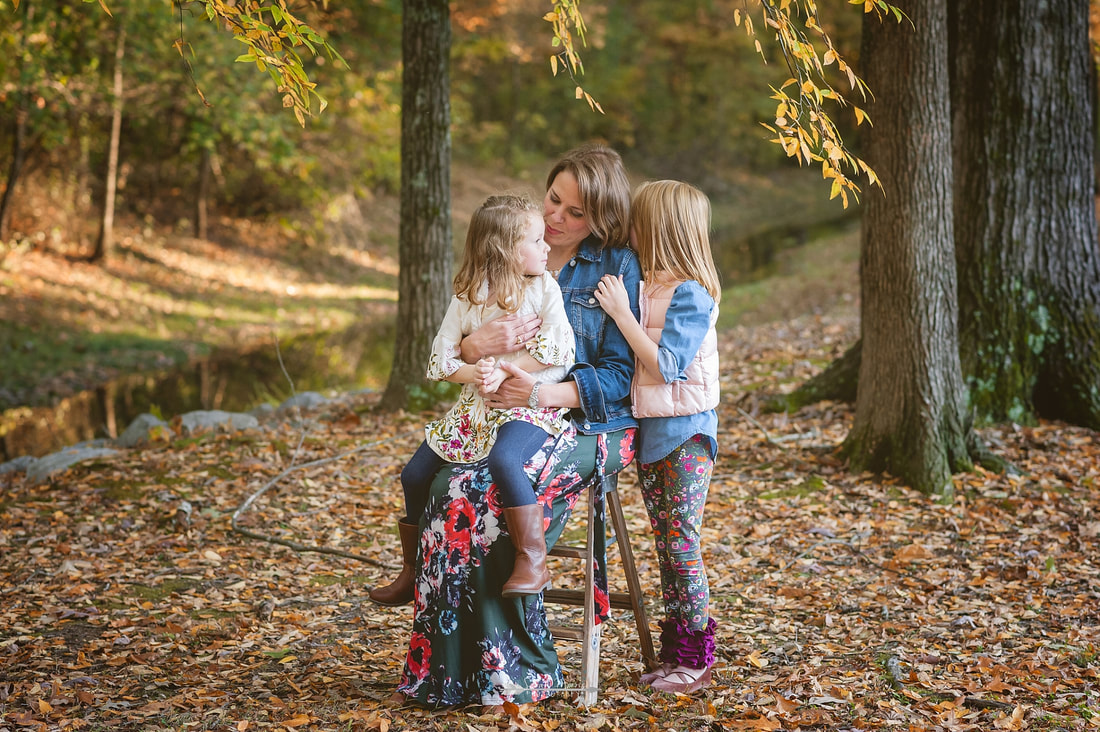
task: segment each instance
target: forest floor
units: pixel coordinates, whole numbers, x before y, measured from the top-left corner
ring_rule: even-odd
[[[378,414],[373,394],[358,394],[262,430],[165,441],[72,469],[44,484],[31,484],[18,472],[0,476],[0,732],[32,730],[563,730],[1099,730],[1100,721],[1100,434],[1058,423],[988,426],[979,435],[1017,469],[1007,476],[978,471],[956,476],[954,501],[919,494],[884,476],[850,473],[836,454],[853,416],[845,404],[821,403],[790,414],[766,414],[758,407],[767,393],[789,390],[843,352],[858,337],[857,234],[848,229],[780,254],[769,278],[727,289],[723,296],[720,454],[707,507],[704,547],[719,638],[714,683],[695,697],[660,695],[637,683],[642,668],[631,614],[617,611],[604,630],[599,702],[587,708],[565,693],[540,705],[491,711],[474,708],[434,711],[389,703],[407,648],[410,611],[378,608],[367,600],[367,589],[392,574],[398,558],[393,523],[401,502],[398,472],[417,442],[426,414]],[[143,364],[164,346],[158,328],[194,344],[215,333],[233,343],[255,337],[275,321],[307,325],[393,309],[395,209],[381,204],[363,212],[361,225],[384,232],[369,253],[340,240],[321,246],[300,231],[223,225],[211,243],[132,227],[124,230],[117,259],[99,274],[60,246],[28,247],[5,253],[0,279],[0,357],[56,346],[74,354],[51,388],[62,392],[126,366],[126,353]],[[661,615],[658,579],[634,472],[628,469],[620,487],[651,619]],[[558,644],[570,686],[578,686],[579,645],[565,640]],[[478,178],[455,197],[460,210],[503,182]],[[302,551],[235,532],[230,521],[238,511],[241,528],[327,551]],[[558,586],[579,582],[568,565],[554,565]],[[151,330],[143,352],[131,329],[135,320]],[[621,572],[612,556],[610,579],[621,586]],[[340,280],[352,264],[368,275]],[[275,482],[290,468],[322,459]],[[126,342],[98,344],[112,333]]]
[[[792,388],[854,342],[858,329],[851,233],[807,248],[772,279],[727,293],[726,304],[742,316],[721,330],[722,382],[720,449],[705,520],[704,549],[719,637],[713,685],[692,697],[659,694],[637,683],[642,667],[630,613],[617,611],[604,630],[599,702],[587,708],[565,693],[539,705],[495,711],[472,708],[433,711],[388,702],[407,650],[410,610],[378,608],[367,600],[367,589],[392,574],[398,558],[393,523],[401,502],[398,476],[427,414],[382,415],[372,410],[376,395],[360,394],[261,431],[206,435],[160,443],[75,468],[38,486],[13,473],[0,478],[0,731],[21,730],[542,730],[1100,730],[1100,434],[1057,423],[984,427],[980,437],[1017,468],[1010,476],[978,471],[956,476],[954,501],[919,494],[884,476],[850,473],[836,455],[852,419],[848,405],[826,402],[789,414],[765,414],[757,406],[764,393]],[[661,616],[658,577],[632,470],[620,488],[651,618]],[[235,533],[230,518],[239,510],[241,527],[272,537],[381,559],[384,564],[292,548]],[[578,686],[579,645],[559,642],[568,685]],[[290,473],[243,510],[244,504],[289,468],[316,460],[327,461]],[[570,566],[554,565],[557,584],[568,586]],[[836,267],[835,279],[822,275],[821,263]],[[612,557],[611,582],[622,577]]]

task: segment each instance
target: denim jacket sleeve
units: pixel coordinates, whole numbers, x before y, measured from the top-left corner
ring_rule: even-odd
[[[630,413],[629,405],[630,389],[635,367],[633,352],[618,327],[595,302],[593,292],[603,274],[621,275],[629,297],[631,310],[635,317],[639,315],[638,300],[641,271],[636,257],[630,249],[608,249],[603,251],[599,262],[590,262],[585,266],[599,269],[584,279],[587,292],[575,291],[573,295],[579,306],[570,310],[581,315],[574,316],[574,328],[595,336],[595,351],[579,347],[577,363],[570,374],[578,387],[581,406],[586,424],[579,425],[585,432],[593,422],[616,429],[636,424]],[[578,318],[585,321],[581,328],[576,328]]]

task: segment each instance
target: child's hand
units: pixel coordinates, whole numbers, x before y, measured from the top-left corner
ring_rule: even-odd
[[[490,378],[496,366],[495,358],[491,356],[479,359],[475,364],[476,382],[483,389],[486,379]]]
[[[621,276],[608,275],[602,277],[594,294],[601,306],[616,322],[625,317],[633,317],[630,308],[629,299]]]
[[[483,378],[480,383],[480,390],[482,394],[495,393],[508,375],[502,368],[497,367],[492,370],[490,374]]]

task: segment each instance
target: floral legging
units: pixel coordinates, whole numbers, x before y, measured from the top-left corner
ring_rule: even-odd
[[[707,629],[709,616],[709,586],[701,555],[700,536],[704,507],[714,466],[707,438],[697,434],[663,459],[652,463],[639,463],[643,499],[653,528],[659,564],[666,615],[671,620],[677,620],[691,630]]]

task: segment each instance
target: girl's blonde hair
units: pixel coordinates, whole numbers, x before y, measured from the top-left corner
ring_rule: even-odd
[[[473,214],[466,237],[463,261],[453,281],[455,295],[472,304],[481,305],[481,290],[483,283],[488,282],[497,305],[507,312],[515,312],[521,304],[526,281],[518,245],[524,236],[533,217],[541,217],[541,209],[530,199],[521,195],[503,194],[489,197]]]
[[[645,182],[635,191],[631,205],[630,225],[635,237],[639,260],[644,276],[650,277],[657,272],[666,272],[679,280],[693,279],[699,282],[716,301],[720,301],[721,289],[709,242],[710,214],[710,201],[703,192],[687,183],[670,180]]]
[[[564,154],[553,167],[548,175],[546,187],[549,191],[558,174],[564,171],[569,172],[576,179],[586,220],[590,230],[601,242],[601,246],[624,247],[629,245],[629,231],[628,226],[630,199],[630,186],[621,157],[615,150],[602,144],[589,143],[577,147]]]

